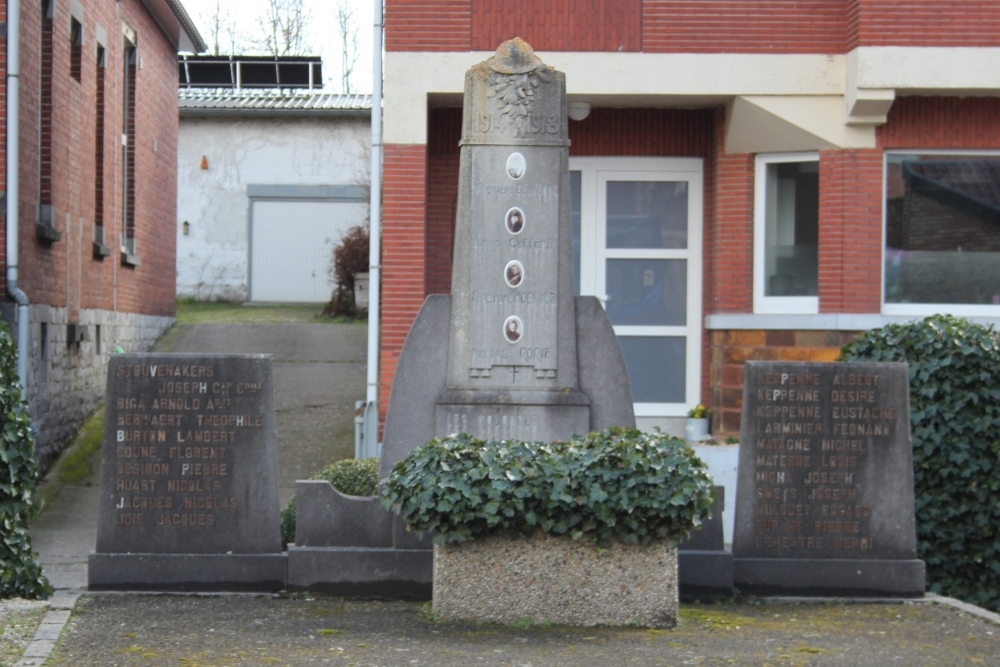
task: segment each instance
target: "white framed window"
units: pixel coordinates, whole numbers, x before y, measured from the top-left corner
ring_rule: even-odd
[[[755,171],[754,239],[754,311],[758,313],[813,314],[818,312],[818,258],[819,162],[818,153],[757,155]]]
[[[596,295],[604,305],[622,348],[629,374],[636,417],[679,417],[701,398],[703,164],[699,158],[622,158],[574,157],[569,160],[576,286],[579,294]]]
[[[1000,152],[927,150],[887,152],[885,156],[884,205],[883,314],[920,316],[943,312],[966,317],[995,317],[1000,315]]]

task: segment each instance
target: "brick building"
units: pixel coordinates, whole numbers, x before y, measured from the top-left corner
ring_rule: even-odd
[[[380,403],[385,405],[402,341],[426,294],[449,292],[464,71],[515,35],[528,41],[546,64],[566,72],[570,118],[570,160],[579,292],[604,298],[629,366],[639,426],[661,425],[676,433],[687,409],[700,401],[712,404],[716,433],[738,432],[743,362],[748,359],[830,360],[859,330],[942,311],[990,321],[1000,320],[1000,259],[980,235],[998,232],[996,216],[1000,129],[1000,4],[968,1],[790,0],[719,2],[688,0],[499,0],[386,0],[381,371]],[[918,217],[931,214],[936,228],[953,230],[931,248],[898,235],[928,227]],[[928,270],[947,293],[928,287]]]
[[[179,0],[4,0],[0,6],[7,28],[4,62],[4,181],[7,194],[4,315],[23,350],[19,365],[34,425],[38,428],[38,452],[45,468],[103,398],[106,359],[118,346],[127,351],[146,350],[172,321],[175,305],[175,251],[177,159],[177,52],[205,50],[204,42]]]

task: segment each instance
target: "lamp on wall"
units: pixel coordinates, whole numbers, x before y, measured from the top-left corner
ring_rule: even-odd
[[[569,118],[575,121],[581,121],[585,119],[589,116],[591,109],[591,105],[586,102],[569,102],[567,111]]]

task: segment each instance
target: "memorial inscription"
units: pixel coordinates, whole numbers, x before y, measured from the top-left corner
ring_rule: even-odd
[[[274,421],[269,358],[261,356],[120,355],[112,357],[109,366],[102,476],[101,518],[97,550],[106,553],[280,553],[278,533],[267,529],[277,527],[276,468],[274,446]]]
[[[875,363],[843,364],[748,362],[746,366],[734,548],[737,586],[753,592],[839,593],[920,595],[924,590],[924,564],[915,558],[915,533],[907,371],[906,364]]]

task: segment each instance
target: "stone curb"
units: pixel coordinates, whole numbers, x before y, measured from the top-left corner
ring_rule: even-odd
[[[49,603],[49,610],[43,618],[33,637],[26,647],[20,659],[15,663],[13,667],[42,667],[53,650],[62,631],[69,619],[79,597],[87,591],[80,589],[56,590]]]
[[[937,604],[950,607],[996,625],[1000,625],[1000,615],[972,604],[930,592],[926,592],[922,598],[863,597],[854,598],[848,597],[794,597],[790,596],[758,597],[757,600],[773,604]]]

